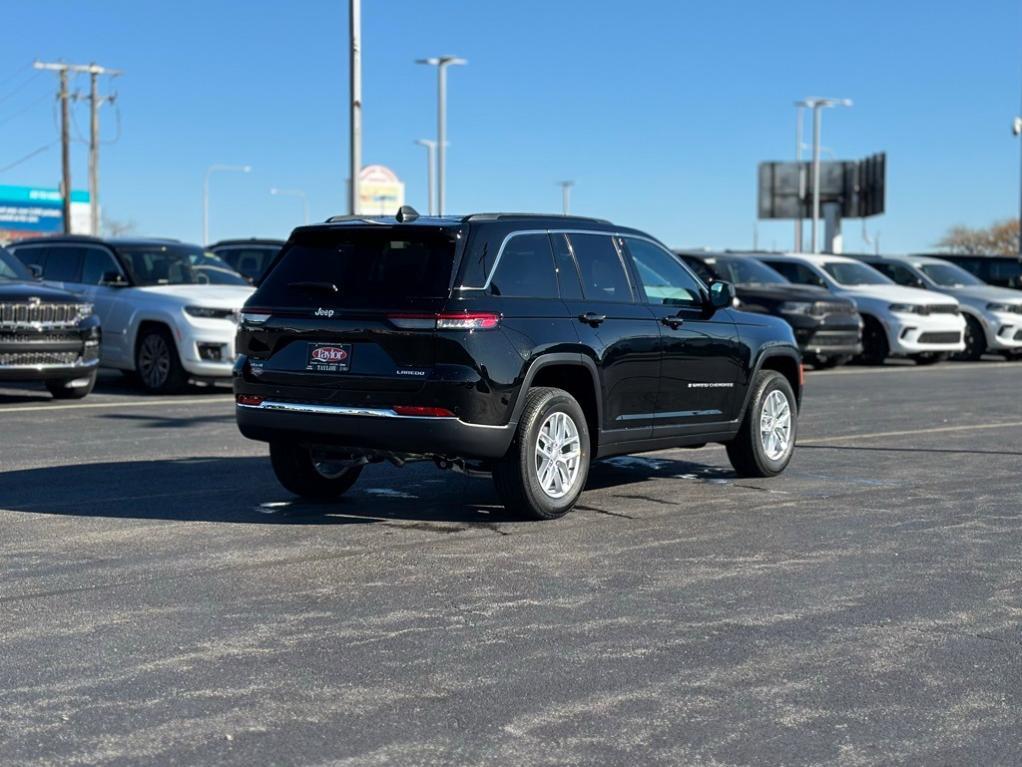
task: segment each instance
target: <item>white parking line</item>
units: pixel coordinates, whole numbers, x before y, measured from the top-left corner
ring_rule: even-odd
[[[87,409],[120,409],[144,407],[152,407],[172,405],[185,405],[233,402],[233,395],[220,396],[216,395],[197,398],[158,398],[141,400],[53,405],[18,406],[0,407],[0,414],[7,413],[17,413],[37,411],[76,410]]]
[[[940,433],[955,432],[976,431],[1003,428],[1022,427],[1022,421],[964,425],[872,433],[820,438],[807,438],[804,442],[800,440],[798,444],[812,445],[817,444],[870,439]]]

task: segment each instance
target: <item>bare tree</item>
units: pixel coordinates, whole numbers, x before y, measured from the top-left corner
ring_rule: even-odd
[[[997,254],[1014,255],[1019,252],[1020,222],[1017,218],[997,222],[986,228],[975,229],[963,226],[954,226],[937,242],[936,247],[944,251],[969,254]]]
[[[134,220],[120,221],[106,218],[103,222],[103,229],[111,238],[133,233],[136,228],[136,224]]]

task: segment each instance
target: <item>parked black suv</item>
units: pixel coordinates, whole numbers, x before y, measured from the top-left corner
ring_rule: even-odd
[[[829,368],[846,363],[862,352],[862,320],[853,301],[835,296],[825,289],[791,283],[777,271],[756,260],[733,254],[695,251],[675,251],[695,273],[706,282],[727,281],[735,285],[739,307],[742,311],[779,316],[792,326],[798,344],[806,361],[818,369]]]
[[[42,381],[56,399],[78,399],[87,396],[94,387],[98,367],[101,337],[99,319],[93,314],[91,305],[72,293],[40,285],[28,269],[5,249],[0,248],[0,381],[31,380]]]
[[[224,240],[208,246],[207,249],[221,258],[233,269],[239,273],[250,283],[256,283],[284,244],[282,240],[249,238],[251,239],[240,239]]]
[[[917,254],[925,255],[954,263],[989,284],[1002,287],[1016,289],[1022,289],[1022,257],[1002,255],[982,255],[941,253]]]
[[[569,511],[584,486],[592,458],[721,441],[740,476],[771,476],[783,470],[793,454],[802,381],[799,351],[789,326],[776,318],[733,310],[734,287],[722,281],[707,287],[663,245],[639,231],[584,218],[498,214],[423,219],[404,207],[396,218],[340,218],[295,230],[242,312],[234,379],[239,427],[246,437],[269,442],[273,468],[285,488],[305,497],[334,497],[351,487],[367,461],[427,458],[446,468],[490,471],[507,508],[533,518],[553,518]]]

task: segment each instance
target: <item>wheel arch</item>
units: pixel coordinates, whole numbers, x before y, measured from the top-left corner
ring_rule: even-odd
[[[589,430],[592,454],[596,455],[602,421],[602,392],[598,372],[594,361],[580,353],[550,353],[538,357],[529,365],[520,388],[511,421],[517,425],[525,406],[526,394],[531,387],[548,386],[565,390],[576,399],[584,412]]]
[[[791,386],[796,398],[796,402],[800,410],[804,384],[804,375],[801,355],[796,348],[786,346],[778,346],[762,349],[750,374],[749,382],[738,418],[739,422],[744,420],[754,389],[753,383],[758,373],[764,370],[771,370],[779,373],[784,376]]]

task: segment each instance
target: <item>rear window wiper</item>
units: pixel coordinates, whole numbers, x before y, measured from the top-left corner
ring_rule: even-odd
[[[339,292],[338,288],[334,283],[322,281],[297,281],[288,283],[289,287],[314,291],[326,292],[335,294]]]

